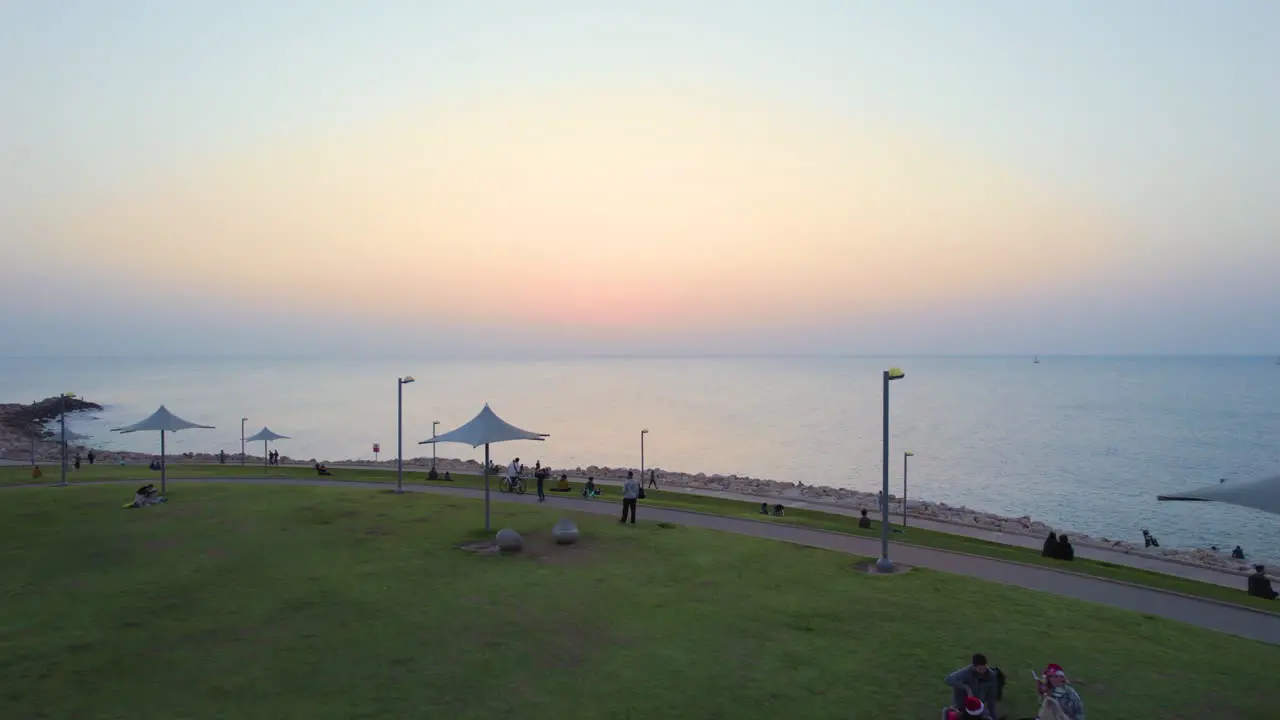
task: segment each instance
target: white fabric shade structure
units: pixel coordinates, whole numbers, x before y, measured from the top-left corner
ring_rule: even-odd
[[[520,440],[543,441],[550,434],[527,431],[510,424],[498,417],[486,403],[483,408],[472,420],[453,430],[436,436],[419,444],[436,444],[445,442],[467,444],[474,448],[483,445],[485,449],[484,471],[485,487],[485,529],[490,530],[490,487],[489,482],[490,444],[500,442]]]
[[[260,431],[249,437],[245,438],[245,442],[253,442],[260,441],[264,442],[264,466],[269,467],[269,461],[268,442],[281,439],[290,439],[289,437],[273,432],[269,428],[264,426]]]
[[[1280,514],[1280,474],[1262,479],[1243,482],[1222,481],[1218,483],[1186,492],[1174,494],[1158,495],[1158,501],[1182,501],[1221,502],[1255,509],[1274,514]]]
[[[150,431],[160,431],[162,492],[166,490],[167,470],[165,443],[165,433],[189,429],[213,429],[213,426],[206,426],[187,421],[173,414],[163,404],[157,411],[147,418],[137,423],[125,427],[112,429],[114,432],[127,433]]]

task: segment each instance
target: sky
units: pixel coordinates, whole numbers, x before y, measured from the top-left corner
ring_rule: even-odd
[[[1280,51],[1274,41],[1280,6],[1270,2],[967,2],[670,1],[309,2],[5,1],[0,11],[0,332],[7,355],[740,353],[981,354],[1274,354],[1280,351],[1280,206],[1272,199],[1280,181]]]

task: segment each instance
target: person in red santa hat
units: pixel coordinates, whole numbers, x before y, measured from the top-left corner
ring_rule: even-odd
[[[1045,668],[1043,681],[1038,682],[1038,691],[1043,700],[1040,714],[1036,716],[1042,720],[1086,720],[1083,702],[1077,691],[1069,684],[1063,668],[1054,662]]]

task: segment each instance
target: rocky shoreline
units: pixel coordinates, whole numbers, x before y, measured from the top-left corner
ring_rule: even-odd
[[[1027,516],[1010,517],[924,500],[907,500],[906,509],[909,517],[988,531],[1042,539],[1051,531],[1068,533],[1074,544],[1232,573],[1247,574],[1257,560],[1237,561],[1224,552],[1209,549],[1147,548],[1126,541],[1094,537],[1065,528],[1052,527]],[[853,490],[732,475],[682,473],[657,469],[661,483],[686,489],[746,495],[787,504],[801,503],[827,506],[837,510],[879,509],[878,494]],[[43,425],[57,417],[60,398],[53,397],[30,405],[0,404],[0,458],[30,462],[33,436],[36,462],[58,462],[58,445]],[[593,477],[606,480],[620,480],[637,468],[616,468],[592,465],[554,471],[576,478]],[[156,458],[155,454],[94,449],[97,462],[105,464],[145,464]],[[482,462],[440,457],[436,461],[439,472],[482,474]],[[374,462],[366,459],[324,460],[330,466],[346,465],[394,469],[395,459]],[[218,463],[216,453],[185,453],[169,457],[169,462]],[[403,465],[420,470],[431,466],[431,457],[406,458]],[[77,399],[68,399],[77,412],[102,409],[98,405]],[[896,517],[902,514],[902,500],[891,494],[889,498],[890,513]],[[281,455],[281,462],[313,464],[317,459],[296,459]],[[261,464],[263,457],[247,454],[245,462]],[[228,454],[228,463],[239,463],[240,453]],[[88,452],[86,447],[72,446],[72,451]]]

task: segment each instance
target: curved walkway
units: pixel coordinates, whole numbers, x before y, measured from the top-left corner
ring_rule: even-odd
[[[1168,619],[1273,644],[1280,644],[1280,616],[1246,608],[1139,586],[1033,566],[929,548],[891,544],[890,558],[905,564],[1078,599]],[[681,510],[645,506],[642,502],[638,513],[642,521],[663,521],[806,545],[866,557],[879,557],[880,545],[878,540],[788,525]],[[211,478],[203,479],[169,479],[169,484],[204,483],[224,483],[317,486],[386,489],[394,484],[357,481],[269,478]],[[548,497],[549,506],[602,515],[619,515],[619,503],[558,496]],[[422,492],[472,498],[483,497],[483,490],[462,487],[405,485],[405,492]],[[536,495],[515,495],[493,492],[492,501],[538,505]],[[127,484],[131,481],[93,481],[71,485]],[[27,485],[14,487],[60,487]]]

